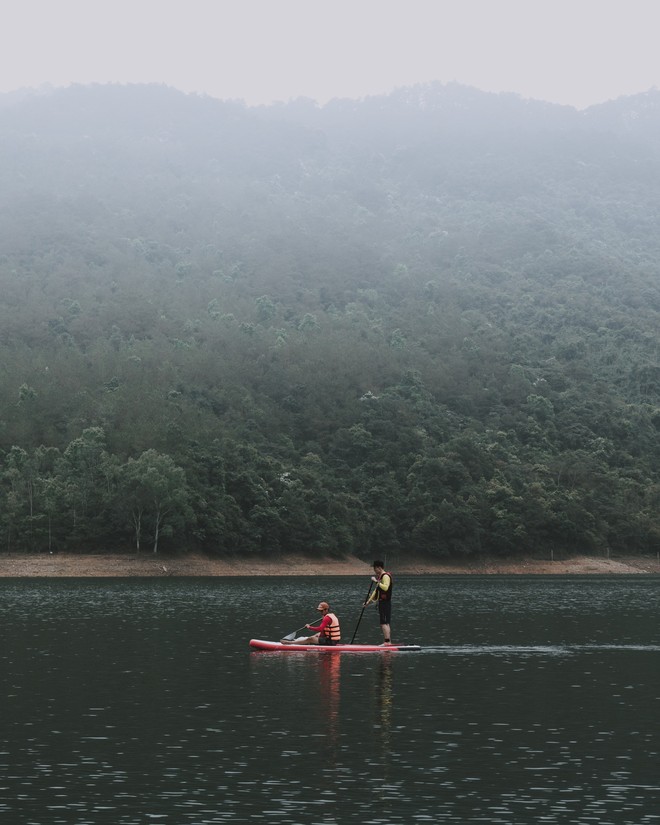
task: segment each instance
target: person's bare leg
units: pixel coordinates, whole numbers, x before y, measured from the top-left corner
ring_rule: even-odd
[[[391,630],[389,624],[382,624],[381,627],[383,634],[385,644],[391,642]]]
[[[287,644],[318,644],[319,634],[316,634],[310,637],[298,637],[293,640],[282,640],[282,643]]]

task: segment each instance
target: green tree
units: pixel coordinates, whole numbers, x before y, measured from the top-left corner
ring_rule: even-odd
[[[154,554],[158,553],[160,539],[164,536],[172,537],[177,529],[182,535],[186,520],[192,521],[192,513],[190,507],[190,495],[184,470],[175,464],[171,457],[150,449],[141,454],[137,459],[129,459],[121,472],[122,499],[127,502],[137,551],[140,551],[142,533],[145,525],[149,527],[153,541],[152,549]]]
[[[113,524],[112,513],[114,508],[116,461],[105,449],[105,433],[101,427],[86,428],[79,438],[74,439],[67,447],[57,468],[57,473],[64,492],[64,500],[67,507],[71,526],[70,538],[75,544],[99,543],[106,544],[111,541],[110,536]]]

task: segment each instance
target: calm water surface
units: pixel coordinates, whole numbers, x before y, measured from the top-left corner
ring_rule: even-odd
[[[264,822],[297,825],[328,823],[599,823],[603,825],[660,824],[660,624],[658,618],[658,577],[600,578],[398,577],[393,623],[395,640],[424,644],[420,653],[330,655],[250,652],[249,638],[278,638],[314,618],[317,601],[327,598],[341,618],[345,637],[353,634],[368,583],[366,578],[155,579],[135,580],[0,580],[0,822],[16,825],[175,823],[179,825]],[[375,611],[365,611],[357,641],[381,641]]]

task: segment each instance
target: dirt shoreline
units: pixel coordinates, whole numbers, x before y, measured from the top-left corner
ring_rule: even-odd
[[[87,555],[69,554],[37,555],[1,554],[0,559],[0,578],[49,577],[139,577],[258,576],[367,575],[371,571],[368,563],[356,558],[316,560],[298,556],[256,560],[236,559],[213,559],[198,555],[170,558],[145,555]],[[621,575],[660,574],[660,562],[652,557],[620,559],[580,556],[556,561],[535,559],[501,560],[479,560],[462,564],[455,562],[436,562],[425,559],[390,561],[390,567],[400,575],[553,575]]]

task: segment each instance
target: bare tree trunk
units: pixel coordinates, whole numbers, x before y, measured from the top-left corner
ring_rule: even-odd
[[[159,531],[161,520],[161,515],[160,508],[157,508],[155,520],[154,546],[153,551],[154,554],[157,554],[158,548]]]
[[[141,516],[142,510],[132,512],[135,533],[136,543],[136,551],[138,555],[140,552],[141,526]]]

